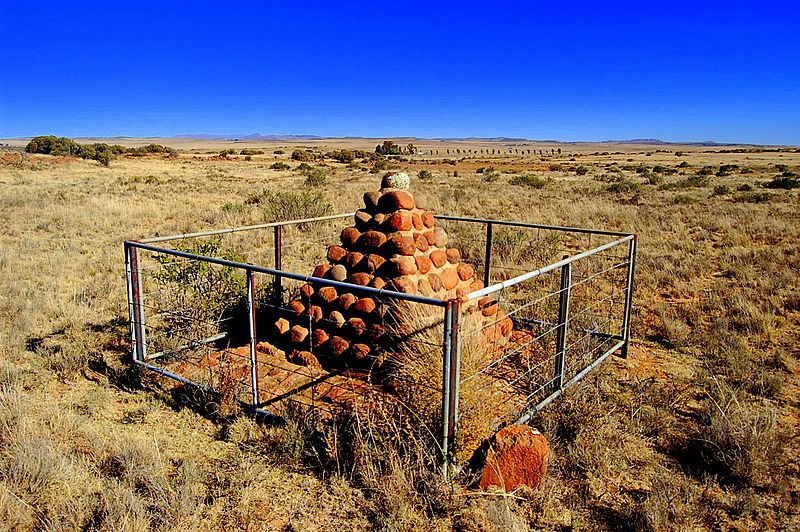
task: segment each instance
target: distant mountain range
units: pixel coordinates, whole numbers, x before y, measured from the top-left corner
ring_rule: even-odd
[[[689,146],[722,146],[751,145],[740,143],[719,143],[711,140],[698,142],[675,142],[663,141],[658,139],[644,138],[624,140],[586,141],[539,140],[513,137],[440,137],[432,138],[410,137],[385,137],[397,140],[422,140],[444,142],[469,141],[477,141],[497,143],[526,143],[530,142],[560,144],[626,144],[658,146],[678,145]],[[328,138],[355,139],[365,139],[370,137],[351,136],[341,137],[325,137],[317,135],[289,134],[273,134],[265,135],[258,133],[230,135],[206,134],[184,134],[174,135],[170,138],[184,138],[206,140],[270,141],[289,140],[316,140]],[[385,138],[383,137],[371,137],[375,138]]]

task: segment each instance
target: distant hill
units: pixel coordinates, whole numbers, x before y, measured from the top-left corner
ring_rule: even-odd
[[[259,133],[251,133],[253,134],[239,135],[227,135],[205,134],[182,134],[174,135],[170,138],[184,138],[206,140],[273,140],[296,139],[306,140],[311,139],[317,139],[324,138],[316,135],[295,135],[291,134],[287,135],[279,135],[273,134],[267,135],[263,135]]]

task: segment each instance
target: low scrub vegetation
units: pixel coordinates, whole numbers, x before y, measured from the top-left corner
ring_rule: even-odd
[[[79,144],[68,138],[49,135],[35,137],[28,143],[25,149],[26,153],[33,153],[60,156],[69,156],[95,160],[107,167],[113,157],[120,154],[128,154],[136,156],[161,153],[176,153],[170,148],[156,144],[150,144],[140,147],[127,148],[119,145],[109,145],[104,143],[86,144]]]

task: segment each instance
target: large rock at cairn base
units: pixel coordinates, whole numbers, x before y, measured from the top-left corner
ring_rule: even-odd
[[[487,489],[491,486],[496,486],[508,493],[523,484],[534,489],[541,484],[546,473],[547,467],[548,444],[546,438],[538,431],[526,425],[510,425],[499,431],[493,438],[487,453],[485,466],[480,482],[481,489]]]
[[[344,228],[341,234],[341,245],[330,245],[326,255],[328,264],[319,264],[314,270],[313,276],[364,286],[426,296],[443,300],[459,298],[484,286],[472,267],[461,262],[461,254],[458,249],[448,247],[448,236],[445,230],[435,226],[435,217],[425,209],[425,202],[417,200],[408,190],[409,178],[405,173],[384,175],[380,190],[364,193],[364,207],[356,213],[353,226]],[[388,321],[403,316],[386,316],[390,306],[365,294],[311,284],[301,287],[301,298],[288,304],[291,310],[274,324],[274,329],[281,337],[293,359],[304,360],[293,351],[312,353],[326,369],[371,367]],[[504,345],[510,336],[512,327],[511,319],[502,312],[493,298],[486,297],[478,301],[465,302],[462,308],[469,323],[479,330],[485,345],[497,347]]]

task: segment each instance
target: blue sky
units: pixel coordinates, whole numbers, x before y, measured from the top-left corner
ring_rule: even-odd
[[[341,2],[28,2],[0,1],[0,137],[51,134],[71,136],[163,136],[187,133],[241,134],[250,132],[336,136],[415,136],[424,137],[509,136],[537,139],[588,140],[651,138],[670,140],[800,144],[800,6],[794,2],[687,2]]]

